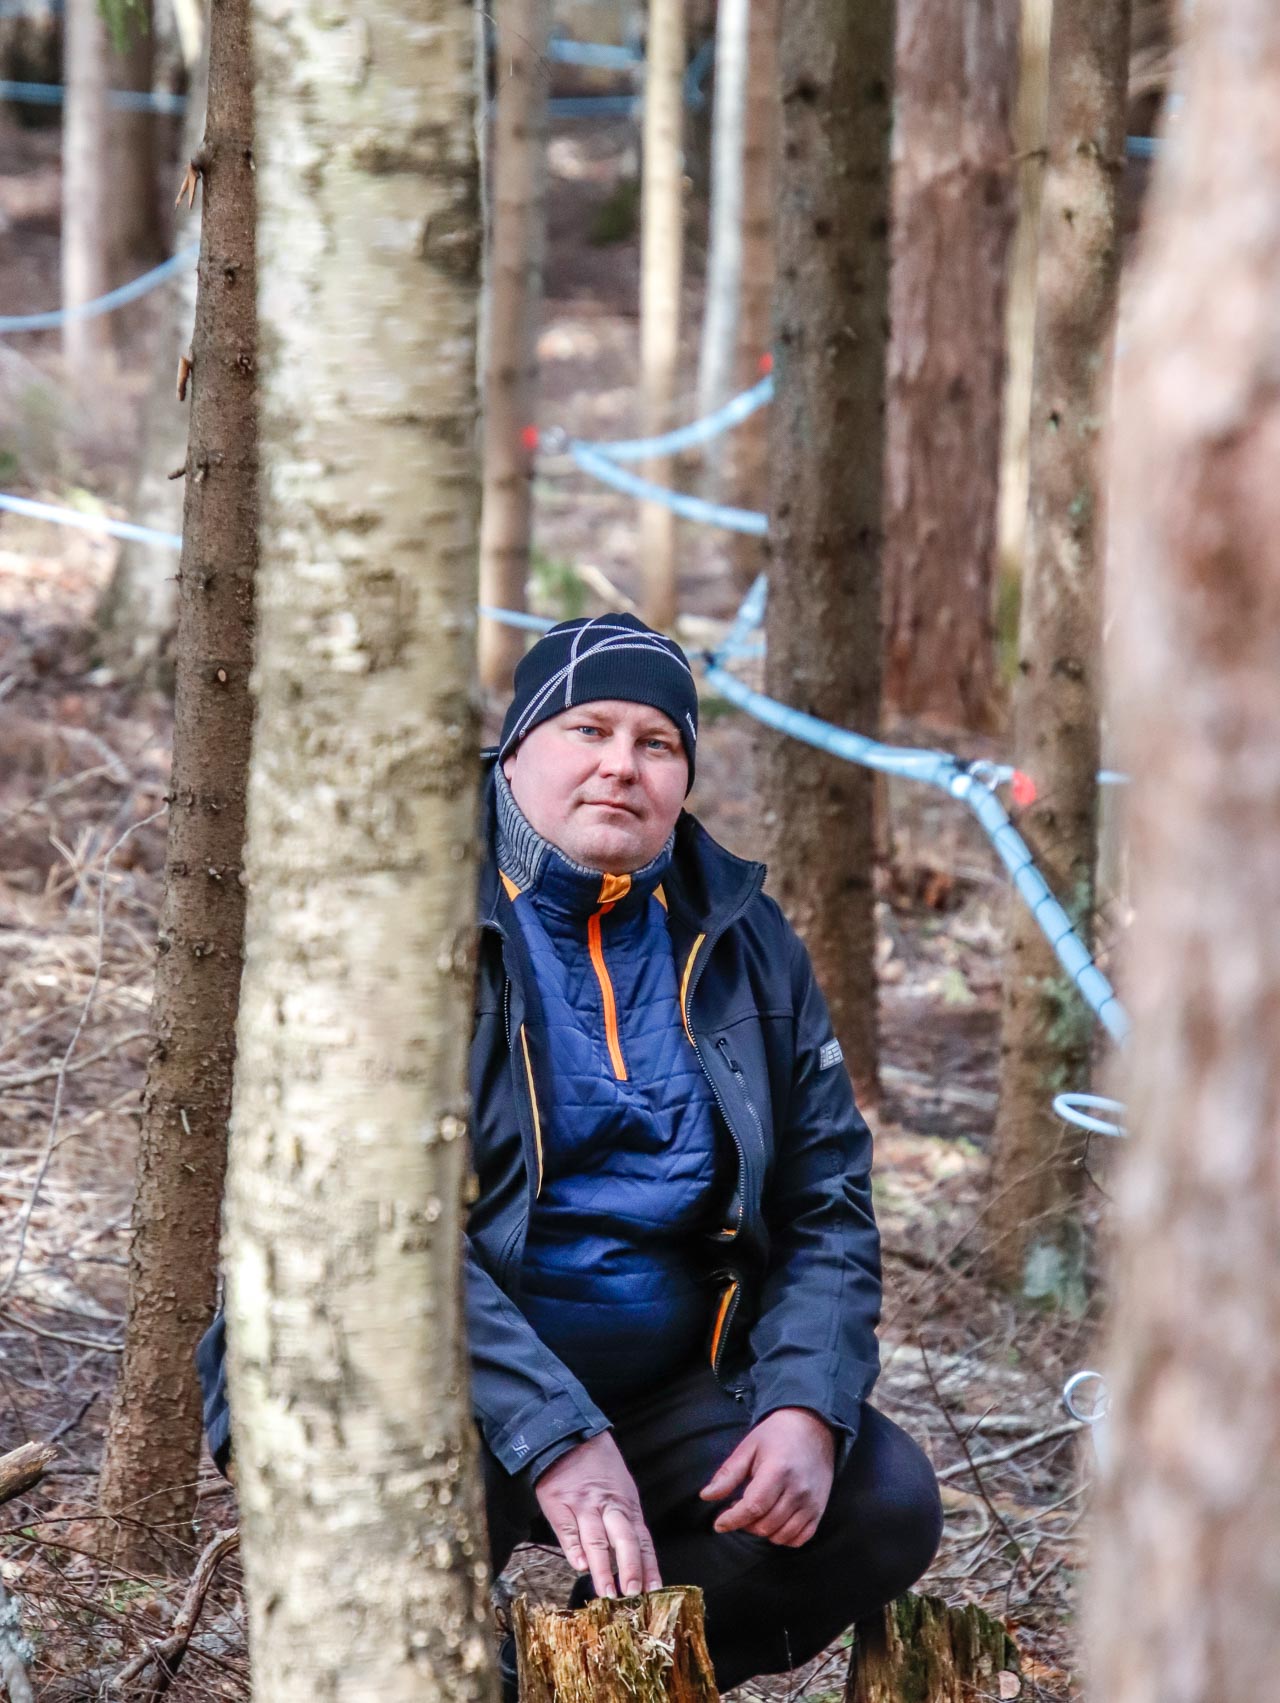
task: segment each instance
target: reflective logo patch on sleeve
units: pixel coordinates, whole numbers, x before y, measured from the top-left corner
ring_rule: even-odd
[[[821,1047],[819,1057],[819,1068],[824,1071],[842,1062],[843,1058],[842,1048],[838,1039],[833,1038]]]

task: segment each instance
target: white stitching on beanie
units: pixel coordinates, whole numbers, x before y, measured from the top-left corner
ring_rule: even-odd
[[[692,671],[687,662],[671,648],[671,642],[655,634],[639,633],[628,627],[616,626],[609,630],[621,636],[615,638],[603,637],[580,656],[571,655],[570,660],[538,690],[514,728],[504,748],[509,749],[521,739],[548,699],[566,679],[570,679],[577,666],[603,651],[656,650],[669,660],[683,667],[692,680]],[[572,707],[567,693],[565,708]]]

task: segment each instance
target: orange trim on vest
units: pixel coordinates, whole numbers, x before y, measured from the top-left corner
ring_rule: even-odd
[[[505,873],[500,871],[500,878],[509,899],[513,901],[519,896],[521,890]]]
[[[543,1177],[543,1152],[539,1111],[532,1070],[530,1054],[524,1024],[522,1023],[519,1030],[531,1103],[537,1162],[537,1179],[535,1191],[535,1198],[540,1194]]]
[[[653,896],[666,912],[669,908],[667,898],[663,887],[660,883],[654,890]]]
[[[597,902],[602,906],[609,906],[624,898],[631,889],[631,875],[626,873],[618,875],[604,873],[602,877],[601,888]]]
[[[605,960],[601,932],[601,915],[611,906],[605,905],[602,910],[589,918],[587,932],[590,957],[600,986],[604,1012],[606,1040],[616,1080],[627,1081],[627,1072],[621,1048],[614,991]]]
[[[730,1306],[739,1286],[738,1281],[734,1280],[730,1283],[721,1300],[717,1315],[711,1344],[710,1357],[712,1368],[716,1368],[722,1333]]]
[[[691,1045],[695,1045],[688,1014],[687,1003],[687,994],[696,956],[706,938],[705,932],[697,936],[691,949],[683,975],[680,991],[680,1007],[686,1033]]]

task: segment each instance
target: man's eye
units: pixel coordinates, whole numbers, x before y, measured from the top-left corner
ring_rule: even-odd
[[[598,727],[592,724],[583,724],[576,727],[574,730],[580,733],[590,735],[596,735],[600,734],[602,730]]]
[[[665,753],[671,752],[673,748],[670,742],[659,737],[655,737],[650,739],[646,742],[649,748],[653,750]]]

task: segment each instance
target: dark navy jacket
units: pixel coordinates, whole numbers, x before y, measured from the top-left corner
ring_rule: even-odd
[[[870,1188],[871,1136],[859,1112],[806,951],[774,901],[763,894],[764,867],[730,855],[686,812],[678,821],[671,869],[664,881],[683,1019],[734,1146],[737,1174],[725,1227],[705,1240],[710,1291],[705,1352],[720,1379],[748,1403],[753,1420],[783,1406],[806,1406],[834,1427],[842,1455],[858,1432],[861,1406],[877,1378],[881,1265]],[[544,1165],[537,1079],[549,1066],[549,1036],[521,927],[491,856],[481,877],[475,1025],[470,1057],[471,1141],[478,1187],[465,1235],[467,1321],[474,1407],[484,1440],[509,1473],[546,1465],[571,1444],[608,1426],[582,1384],[536,1335],[517,1302],[526,1234]],[[226,1460],[228,1433],[220,1317],[200,1346],[206,1425],[215,1459]],[[485,846],[493,847],[493,783],[485,791]]]

